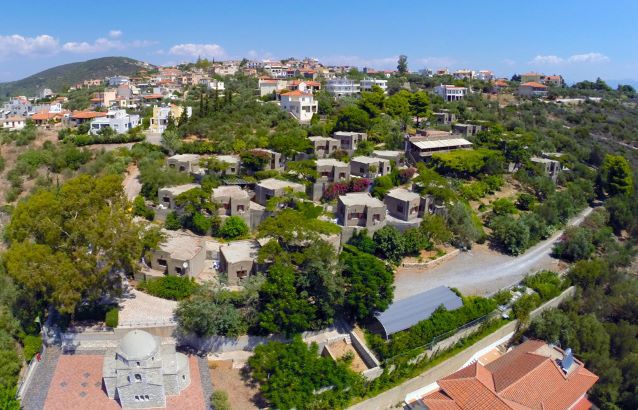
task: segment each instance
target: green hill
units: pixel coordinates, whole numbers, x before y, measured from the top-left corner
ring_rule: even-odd
[[[35,96],[38,90],[46,87],[51,89],[55,92],[59,92],[72,85],[78,82],[90,79],[99,78],[116,75],[134,75],[142,68],[147,67],[146,63],[133,59],[125,57],[104,57],[86,61],[61,65],[43,71],[20,80],[10,82],[0,83],[0,100],[17,95]]]

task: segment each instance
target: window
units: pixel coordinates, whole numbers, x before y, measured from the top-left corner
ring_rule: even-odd
[[[144,397],[146,401],[149,401],[150,400],[150,396],[149,395],[145,395]]]
[[[175,273],[179,275],[182,275],[184,273],[182,269],[183,268],[177,267],[175,267]]]
[[[158,259],[158,261],[157,261],[159,265],[163,267],[167,267],[167,261],[163,259]]]
[[[245,270],[239,270],[241,271],[237,271],[237,277],[240,279],[242,279],[246,277],[247,275],[247,271]]]
[[[141,374],[135,374],[134,377],[136,382],[141,382],[142,380]]]
[[[140,362],[138,362],[140,361],[136,362],[136,366],[139,367],[140,367]]]
[[[237,212],[240,213],[244,213],[244,205],[238,205],[237,208]]]

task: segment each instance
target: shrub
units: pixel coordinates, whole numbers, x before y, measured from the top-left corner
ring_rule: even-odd
[[[181,228],[181,222],[179,217],[176,212],[173,211],[168,214],[165,221],[165,228],[169,230],[177,230]]]
[[[529,276],[524,279],[523,284],[535,290],[540,296],[543,302],[549,300],[559,295],[564,288],[563,282],[556,273],[549,271],[542,271],[532,276]]]
[[[106,312],[105,319],[105,325],[108,327],[115,328],[118,326],[119,320],[119,309],[118,307],[114,307],[112,308]]]
[[[508,199],[504,198],[500,198],[492,202],[492,210],[495,215],[502,215],[513,214],[516,212],[516,208],[513,202]]]
[[[192,278],[175,276],[164,276],[164,277],[154,280],[142,282],[138,286],[138,288],[154,296],[166,299],[175,300],[182,300],[190,296],[198,287],[198,286]]]
[[[512,297],[512,293],[511,291],[507,289],[503,289],[493,295],[492,299],[500,306],[501,305],[505,305],[509,303],[511,301]]]
[[[358,232],[356,231],[354,232],[352,237],[348,243],[354,246],[361,251],[367,253],[371,254],[375,254],[377,246],[375,241],[369,236],[367,230],[364,229]]]
[[[23,354],[26,361],[30,361],[40,350],[42,345],[42,340],[41,336],[37,335],[27,335],[22,339],[23,349]]]
[[[406,183],[412,179],[416,172],[416,168],[412,167],[408,168],[407,168],[399,170],[398,175],[399,182],[402,184]]]
[[[246,235],[249,231],[248,226],[242,218],[238,216],[229,216],[225,221],[218,233],[223,237],[228,239],[232,239]]]
[[[212,393],[210,401],[211,405],[214,410],[231,410],[231,406],[229,400],[227,392],[222,390],[217,390]]]
[[[370,180],[366,178],[353,178],[350,182],[350,191],[353,192],[362,192],[367,191],[371,184],[371,180]]]
[[[324,199],[328,200],[332,200],[337,198],[338,196],[343,195],[347,193],[349,189],[349,185],[346,183],[335,182],[337,183],[332,183],[328,185],[324,191],[323,195]]]
[[[515,316],[520,322],[525,323],[529,320],[530,313],[537,307],[541,304],[541,299],[538,294],[534,293],[535,294],[526,294],[517,300],[512,307],[512,310]]]

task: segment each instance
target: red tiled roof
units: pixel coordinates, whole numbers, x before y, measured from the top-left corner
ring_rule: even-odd
[[[313,95],[309,93],[305,93],[298,90],[294,90],[296,91],[291,91],[280,95],[285,96],[294,97],[303,96],[311,96]]]
[[[537,82],[532,82],[528,82],[520,85],[523,86],[537,88],[547,88],[546,86]]]
[[[599,378],[586,369],[581,361],[575,360],[567,375],[560,367],[555,357],[565,354],[561,350],[547,345],[543,341],[530,340],[485,366],[476,362],[438,381],[440,390],[427,395],[420,400],[432,410],[464,409],[473,410],[517,410],[532,409],[555,410],[566,409],[573,405],[579,410],[589,409],[590,403],[583,397]]]
[[[508,86],[508,83],[506,81],[502,80],[498,80],[494,82],[495,85],[499,87],[504,87]]]
[[[144,95],[143,98],[146,99],[160,99],[164,97],[160,94],[151,94],[149,95]]]
[[[75,111],[71,116],[72,119],[91,119],[99,117],[104,117],[108,114],[103,112],[89,111]]]

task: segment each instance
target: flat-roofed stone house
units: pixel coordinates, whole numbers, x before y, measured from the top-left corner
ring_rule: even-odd
[[[359,229],[366,229],[370,235],[377,230],[385,226],[387,209],[385,204],[380,200],[371,196],[369,193],[359,192],[361,193],[349,193],[345,195],[339,196],[336,213],[337,219],[337,223],[343,227],[342,232],[342,243],[347,242],[355,231]]]
[[[351,159],[350,164],[350,174],[353,176],[357,176],[371,179],[389,174],[391,171],[391,165],[389,160],[381,158],[364,156],[356,156]]]
[[[242,281],[257,271],[257,255],[261,245],[257,241],[251,240],[229,242],[228,244],[223,244],[219,247],[220,263],[220,271],[226,275],[229,285],[233,286],[240,285]]]
[[[273,178],[269,178],[261,181],[255,186],[255,202],[265,207],[268,201],[268,200],[274,197],[282,197],[287,190],[291,190],[294,192],[305,193],[306,189],[304,185],[294,182],[281,180]]]
[[[313,136],[309,138],[313,146],[313,152],[316,158],[320,159],[329,157],[330,156],[339,150],[341,145],[340,141],[334,138],[319,136]]]
[[[150,279],[167,275],[196,277],[205,269],[206,250],[202,237],[184,232],[163,230],[166,239],[160,244],[158,249],[152,251],[150,260],[146,262],[150,270],[142,270],[143,279]]]
[[[167,158],[167,164],[169,168],[175,169],[180,172],[191,173],[198,173],[200,170],[200,155],[196,154],[178,154]]]
[[[321,199],[326,188],[329,184],[337,182],[347,182],[350,178],[350,168],[347,163],[330,158],[316,160],[316,165],[317,177],[311,188],[310,200],[317,201]]]

